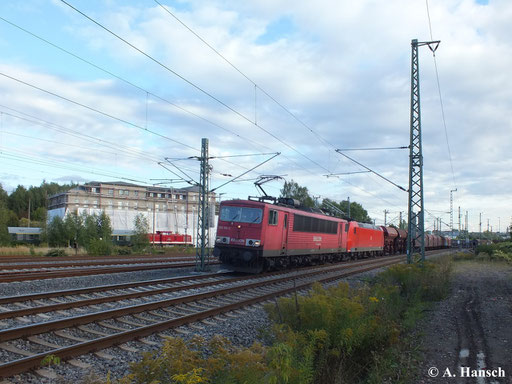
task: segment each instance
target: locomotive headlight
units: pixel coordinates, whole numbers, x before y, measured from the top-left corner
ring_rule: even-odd
[[[229,237],[221,236],[217,236],[216,239],[216,243],[223,244],[228,244],[230,243],[230,239]]]
[[[252,239],[247,239],[246,242],[246,246],[255,247],[256,247],[260,246],[261,242],[260,240]]]

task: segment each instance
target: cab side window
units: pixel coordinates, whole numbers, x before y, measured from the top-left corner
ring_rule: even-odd
[[[277,225],[278,223],[278,211],[274,210],[269,210],[269,222],[268,220],[269,225]]]

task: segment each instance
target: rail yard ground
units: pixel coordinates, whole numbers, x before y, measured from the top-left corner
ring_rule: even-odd
[[[173,358],[180,356],[194,357],[197,371],[162,383],[210,382],[219,383],[240,381],[192,381],[206,378],[211,366],[185,344],[196,336],[209,340],[219,334],[227,338],[232,345],[217,341],[217,349],[222,343],[221,355],[233,368],[231,372],[242,377],[239,364],[246,364],[249,357],[255,362],[246,369],[254,383],[258,383],[259,364],[274,353],[266,372],[285,362],[290,357],[293,366],[305,370],[284,372],[290,381],[276,375],[277,382],[346,383],[356,382],[379,383],[511,383],[512,311],[512,263],[475,260],[474,255],[466,253],[455,257],[455,263],[445,258],[440,267],[444,274],[425,289],[417,292],[419,273],[416,269],[411,274],[405,266],[396,268],[392,273],[378,275],[385,267],[343,278],[351,288],[332,291],[339,297],[330,305],[320,290],[309,301],[303,296],[267,301],[266,311],[260,304],[174,329],[153,334],[140,341],[127,342],[120,347],[107,348],[96,354],[90,353],[78,357],[74,362],[57,365],[51,356],[47,362],[48,368],[39,371],[47,377],[26,373],[7,378],[4,383],[74,383],[95,384],[115,382],[130,372],[129,362],[139,361],[142,352],[153,352],[145,360],[132,368],[133,378],[122,383],[142,383],[153,378],[140,374],[156,367],[152,359],[162,355],[159,351],[166,335],[175,338],[163,349]],[[308,316],[309,309],[300,315],[300,321],[294,323],[298,309],[312,308],[316,314],[335,308],[338,299],[351,309],[341,313],[354,321],[338,329],[351,353],[334,346],[330,352],[345,354],[343,361],[330,360],[328,366],[337,366],[333,377],[321,367],[308,366],[300,354],[274,355],[284,352],[297,341],[303,340],[301,332],[323,316]],[[111,320],[28,338],[29,342],[20,339],[7,342],[16,348],[11,350],[0,349],[0,360],[11,360],[18,348],[40,352],[29,339],[41,338],[52,344],[68,344],[59,335],[66,333],[76,337],[90,338],[82,331],[91,330],[101,333],[112,333],[102,326],[130,328],[137,323],[151,322],[170,314],[157,309],[134,317],[125,317],[126,323],[115,323]],[[3,289],[9,287],[1,296],[55,290],[53,282],[62,288],[101,285],[107,283],[103,275],[2,284]],[[108,284],[177,276],[180,271],[162,270],[112,274],[108,278]],[[505,377],[491,378],[460,378],[460,366],[468,367],[470,376],[473,369],[485,368],[497,374],[504,371]],[[272,326],[272,320],[277,323],[289,322],[294,333],[281,334],[281,349],[274,349],[276,338],[269,331]],[[48,319],[53,313],[25,317],[26,324]],[[4,327],[14,327],[21,318],[0,320]],[[295,381],[297,373],[310,375],[314,381]],[[328,335],[316,334],[318,346],[330,339]],[[197,310],[198,304],[190,306],[175,307],[177,311]],[[266,348],[248,349],[254,341],[261,341]],[[80,314],[99,309],[92,306],[78,309]],[[238,299],[251,295],[245,291],[239,291]],[[15,310],[15,306],[4,304],[4,309]],[[446,272],[453,269],[451,282]],[[303,288],[300,292],[304,296],[309,291]],[[89,299],[93,293],[78,299]],[[400,287],[399,292],[388,287]],[[116,303],[106,303],[111,309]],[[183,367],[183,359],[176,362]],[[405,300],[392,301],[400,297]]]

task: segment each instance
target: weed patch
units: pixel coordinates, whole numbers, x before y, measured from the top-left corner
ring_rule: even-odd
[[[178,338],[169,338],[161,350],[144,354],[142,361],[131,364],[131,373],[120,380],[120,384],[158,383],[165,384],[189,384],[193,383],[230,384],[246,383],[295,384],[407,382],[414,371],[417,346],[409,333],[431,303],[446,296],[450,288],[451,263],[448,257],[434,263],[427,262],[423,265],[397,265],[389,268],[363,287],[352,289],[345,282],[327,289],[316,283],[307,296],[293,296],[279,299],[264,307],[274,323],[273,330],[265,332],[266,339],[272,343],[267,346],[255,344],[250,348],[241,348],[234,346],[225,338],[215,337],[208,342],[200,338],[194,338],[188,341]]]

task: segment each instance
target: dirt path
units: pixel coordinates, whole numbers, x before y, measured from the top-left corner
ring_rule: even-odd
[[[434,308],[423,323],[424,339],[423,350],[425,359],[418,375],[417,383],[489,383],[512,383],[512,267],[503,264],[472,262],[455,262],[452,291],[449,297]],[[488,377],[474,377],[476,376],[486,375]]]

